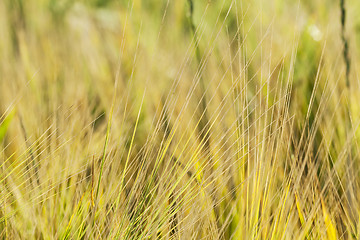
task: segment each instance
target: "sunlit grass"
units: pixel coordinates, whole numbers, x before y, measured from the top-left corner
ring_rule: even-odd
[[[359,239],[359,123],[358,47],[359,4],[346,1],[347,25],[341,25],[340,2],[326,1],[243,1],[237,0],[203,1],[188,0],[180,1],[101,1],[5,0],[0,2],[0,175],[0,239],[340,239]],[[349,42],[350,68],[344,60],[344,38]]]

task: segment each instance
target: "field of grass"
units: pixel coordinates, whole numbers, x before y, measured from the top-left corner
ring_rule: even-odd
[[[271,0],[0,0],[0,239],[360,239],[360,83],[359,79],[360,19],[360,2],[355,0]]]

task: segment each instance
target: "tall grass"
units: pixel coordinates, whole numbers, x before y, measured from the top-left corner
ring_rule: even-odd
[[[351,239],[359,239],[359,111],[357,52],[359,20],[356,13],[360,5],[354,2],[312,1],[248,1],[232,0],[210,1],[112,1],[2,0],[0,4],[0,222],[0,239]]]

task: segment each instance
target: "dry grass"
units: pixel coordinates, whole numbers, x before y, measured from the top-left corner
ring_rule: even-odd
[[[358,50],[360,20],[357,14],[360,4],[346,0],[347,25],[341,23],[339,3],[331,1],[249,1],[232,0],[210,1],[106,1],[2,0],[0,7],[0,239],[301,239],[358,239],[360,234],[359,215],[359,117]],[[344,55],[344,40],[350,51]]]

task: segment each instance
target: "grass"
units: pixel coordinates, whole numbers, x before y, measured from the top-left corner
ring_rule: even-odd
[[[182,1],[46,0],[2,0],[0,4],[0,225],[0,239],[358,239],[360,234],[359,207],[359,114],[358,53],[360,20],[357,14],[360,5],[354,1],[244,1],[236,0],[202,1],[186,0]]]

